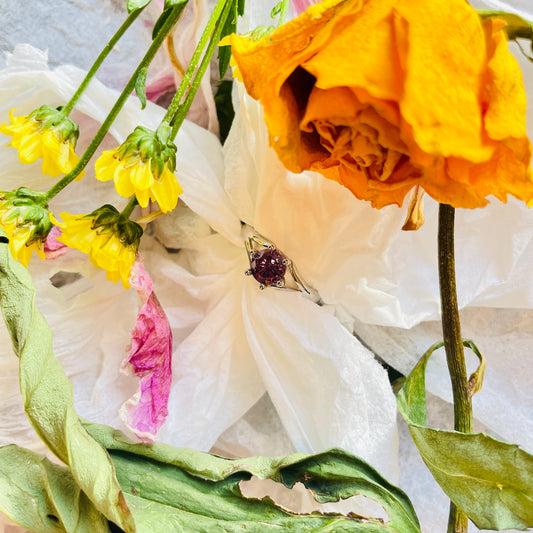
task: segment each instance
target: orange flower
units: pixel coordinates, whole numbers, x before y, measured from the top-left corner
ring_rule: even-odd
[[[533,178],[530,166],[532,149],[525,130],[526,97],[518,64],[509,52],[501,21],[488,21],[483,24],[475,11],[463,0],[325,0],[256,42],[245,36],[231,36],[232,52],[248,92],[263,103],[271,143],[284,165],[291,171],[313,170],[348,187],[358,198],[368,200],[377,208],[392,204],[401,205],[408,191],[418,184],[438,202],[469,208],[484,206],[491,194],[504,201],[509,193],[526,202],[533,203]]]

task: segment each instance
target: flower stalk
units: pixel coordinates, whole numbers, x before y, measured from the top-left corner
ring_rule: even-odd
[[[177,5],[172,11],[166,20],[161,30],[153,41],[147,52],[133,74],[108,115],[104,121],[75,168],[68,174],[54,185],[46,194],[46,201],[48,201],[72,182],[85,167],[93,155],[128,98],[134,89],[137,78],[139,74],[143,69],[147,68],[153,59],[167,35],[177,21],[181,13],[181,9]]]
[[[71,99],[61,110],[63,115],[67,117],[70,113],[95,74],[98,70],[105,59],[118,41],[145,8],[140,8],[130,14],[103,49],[97,58]]]
[[[134,195],[129,201],[125,208],[124,209],[121,213],[122,216],[127,219],[129,218],[134,209],[138,204],[137,198]]]
[[[226,21],[231,9],[231,2],[226,2],[223,11],[219,19],[206,51],[198,68],[198,70],[187,94],[185,101],[178,108],[171,121],[172,129],[170,136],[171,141],[175,138],[182,124],[191,105],[205,73],[209,65],[216,47],[220,41],[220,37]],[[220,0],[219,3],[223,3],[223,0]]]
[[[160,128],[167,128],[171,123],[173,127],[169,139],[174,139],[194,98],[204,74],[211,60],[215,48],[217,44],[232,4],[229,0],[218,0],[200,39],[178,88],[169,106],[161,124]],[[182,101],[187,91],[187,96],[184,102]],[[207,45],[207,51],[203,53]],[[175,127],[176,122],[179,124]]]
[[[455,208],[445,204],[440,204],[439,209],[438,244],[439,278],[442,318],[442,327],[446,357],[452,385],[454,408],[454,430],[464,433],[471,433],[473,421],[471,393],[469,387],[460,326],[455,277],[454,242],[454,228]],[[448,525],[448,533],[466,533],[468,529],[468,517],[451,502]]]

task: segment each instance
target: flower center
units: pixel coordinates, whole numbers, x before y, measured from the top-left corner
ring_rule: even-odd
[[[250,264],[250,269],[253,276],[258,282],[266,286],[275,286],[284,279],[286,270],[285,257],[278,250],[265,249],[253,252],[253,258]]]

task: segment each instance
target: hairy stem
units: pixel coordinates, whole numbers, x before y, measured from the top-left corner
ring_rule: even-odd
[[[117,42],[141,13],[144,8],[141,8],[130,14],[126,20],[117,31],[106,45],[99,55],[76,91],[70,100],[62,109],[63,115],[68,116],[81,95],[84,91],[104,60],[114,47]]]
[[[111,125],[134,89],[137,78],[140,72],[149,65],[169,32],[177,21],[181,13],[181,8],[174,8],[148,50],[146,54],[130,79],[113,107],[78,163],[72,171],[54,185],[46,194],[45,198],[47,202],[56,195],[75,179],[88,163],[105,136]]]
[[[202,79],[211,61],[211,59],[218,43],[226,20],[229,14],[232,5],[229,1],[224,7],[214,31],[208,46],[192,82],[186,98],[183,104],[179,105],[175,114],[171,121],[172,131],[170,135],[171,141],[175,138],[184,120],[199,87]]]
[[[202,54],[214,31],[218,23],[225,6],[230,4],[229,0],[218,0],[200,39],[175,95],[170,104],[163,120],[164,122],[171,123],[175,114],[178,109],[185,94],[189,89],[193,75],[200,61]]]

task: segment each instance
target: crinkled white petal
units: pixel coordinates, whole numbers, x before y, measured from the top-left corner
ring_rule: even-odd
[[[207,450],[211,448],[221,433],[248,411],[263,395],[265,388],[250,351],[244,332],[243,319],[240,308],[240,289],[230,286],[235,280],[235,275],[222,276],[220,281],[228,283],[228,291],[213,308],[209,309],[198,326],[175,350],[173,362],[173,386],[169,401],[169,416],[159,435],[161,440],[168,440],[171,431],[173,444]]]
[[[292,441],[299,452],[315,453],[328,448],[339,446],[365,459],[388,479],[396,480],[398,476],[397,465],[396,404],[385,369],[375,360],[374,356],[329,313],[297,292],[269,290],[260,291],[256,281],[248,277],[243,296],[243,314],[246,336],[270,396]]]

